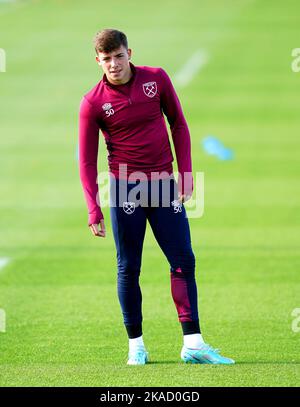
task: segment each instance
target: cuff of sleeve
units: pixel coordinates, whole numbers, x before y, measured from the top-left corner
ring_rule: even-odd
[[[179,194],[189,196],[189,198],[192,194],[193,192],[193,177],[191,172],[184,172],[182,177],[180,173],[178,179],[178,190]]]
[[[94,214],[89,214],[88,221],[88,226],[92,225],[93,224],[99,224],[100,222],[100,220],[104,219],[104,217],[101,210],[98,210],[96,214],[92,213]]]

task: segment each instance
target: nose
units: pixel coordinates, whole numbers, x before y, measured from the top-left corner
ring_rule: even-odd
[[[116,62],[114,58],[113,57],[111,61],[111,65],[113,68],[116,64]]]

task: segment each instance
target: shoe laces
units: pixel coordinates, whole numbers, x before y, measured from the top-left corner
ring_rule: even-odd
[[[209,345],[210,344],[206,344],[200,349],[203,350],[204,350],[208,352],[210,351],[218,354],[220,353],[220,349],[216,349]]]

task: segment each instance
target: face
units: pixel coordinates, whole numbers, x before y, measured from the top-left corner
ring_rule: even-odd
[[[122,45],[121,47],[109,53],[99,52],[96,58],[97,63],[101,66],[109,82],[116,85],[121,84],[128,82],[131,76],[131,71],[129,62],[131,55],[131,49],[127,49]]]

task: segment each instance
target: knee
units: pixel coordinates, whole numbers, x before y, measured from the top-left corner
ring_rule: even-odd
[[[118,264],[118,276],[121,277],[126,278],[128,279],[133,278],[133,279],[139,276],[140,272],[140,264],[139,264],[136,262],[125,260],[127,261],[119,261]]]
[[[171,268],[171,272],[181,273],[185,274],[194,275],[195,271],[195,258],[194,254],[191,250],[190,252],[182,254],[183,255],[179,256],[175,263],[173,264]]]

